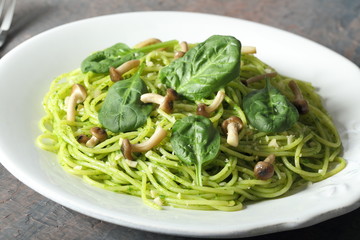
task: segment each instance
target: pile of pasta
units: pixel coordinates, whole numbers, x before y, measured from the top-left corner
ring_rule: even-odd
[[[43,106],[46,113],[39,123],[42,133],[36,140],[37,145],[43,149],[56,153],[60,164],[66,171],[80,177],[86,182],[97,187],[116,192],[140,197],[145,204],[160,210],[164,205],[188,209],[234,211],[243,209],[246,202],[280,197],[290,193],[306,183],[324,180],[342,170],[347,162],[341,157],[342,149],[341,140],[333,123],[323,106],[320,97],[310,83],[294,79],[278,74],[271,78],[271,84],[290,99],[294,96],[288,85],[289,81],[295,81],[309,105],[309,113],[300,116],[298,121],[289,129],[280,133],[261,132],[250,125],[242,107],[243,98],[250,92],[264,87],[265,82],[260,80],[250,84],[244,84],[248,79],[277,71],[260,60],[253,53],[241,53],[241,74],[223,87],[225,94],[223,101],[209,118],[215,128],[220,132],[220,151],[214,160],[202,167],[202,186],[195,183],[196,171],[195,166],[185,164],[176,155],[170,142],[171,130],[176,121],[190,115],[196,115],[198,103],[210,105],[216,97],[216,93],[200,101],[191,101],[181,97],[173,102],[173,111],[168,113],[156,107],[153,108],[144,125],[133,131],[115,133],[107,130],[107,139],[90,148],[77,140],[80,135],[91,135],[90,131],[94,127],[102,127],[98,115],[109,89],[114,83],[110,78],[109,72],[104,74],[89,72],[84,73],[80,68],[58,76],[52,83],[43,101]],[[159,80],[159,71],[174,61],[181,45],[176,41],[172,46],[154,50],[139,58],[143,68],[140,76],[146,85],[148,92],[165,95],[167,88]],[[147,141],[159,126],[168,131],[166,136],[159,144],[148,151],[136,154],[135,159],[130,160],[125,157],[121,149],[122,140],[127,139],[133,144]],[[243,126],[239,133],[239,141],[236,147],[227,144],[226,136],[221,130],[221,123],[231,116],[236,116],[241,119]],[[73,84],[80,84],[87,89],[87,98],[76,106],[76,121],[69,121],[66,117],[69,98]],[[253,171],[256,163],[265,159],[271,154],[275,155],[274,173],[271,178],[263,180],[256,177]],[[126,79],[136,74],[138,67],[126,72],[123,76]]]

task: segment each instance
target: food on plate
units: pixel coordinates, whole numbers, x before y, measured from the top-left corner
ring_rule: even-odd
[[[282,75],[255,56],[257,48],[243,45],[233,36],[214,35],[202,42],[194,44],[174,40],[162,42],[154,37],[131,47],[122,42],[91,54],[82,61],[80,68],[61,75],[53,81],[43,101],[43,105],[46,113],[39,125],[42,133],[36,140],[37,145],[43,149],[56,153],[60,164],[67,172],[82,177],[85,182],[107,190],[141,197],[144,203],[158,209],[168,206],[190,209],[233,211],[244,209],[246,202],[280,197],[302,185],[323,180],[342,170],[347,162],[341,157],[342,145],[336,128],[323,106],[319,95],[310,83]]]

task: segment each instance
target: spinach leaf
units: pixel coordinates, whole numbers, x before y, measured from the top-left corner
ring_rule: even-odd
[[[96,73],[107,73],[110,67],[116,67],[127,61],[134,59],[139,56],[142,56],[136,53],[131,51],[131,49],[126,45],[122,43],[118,43],[102,51],[99,51],[92,54],[82,61],[81,65],[81,69],[84,73],[90,71]]]
[[[283,95],[274,87],[270,84],[270,80],[267,78],[265,88],[263,89],[253,91],[246,95],[243,100],[243,110],[251,125],[260,131],[267,132],[280,132],[285,131],[293,126],[294,123],[298,120],[299,116],[298,112],[294,105]]]
[[[176,155],[181,160],[188,165],[194,164],[196,168],[196,180],[198,185],[202,186],[202,180],[201,173],[203,164],[210,162],[217,156],[220,146],[220,136],[218,131],[214,127],[212,123],[208,118],[197,115],[189,116],[176,121],[172,129],[172,135],[170,141]]]
[[[147,53],[154,50],[175,45],[178,41],[172,40],[173,41],[162,42],[137,49],[133,49],[129,47],[123,43],[118,43],[112,46],[101,51],[96,52],[92,54],[83,60],[81,64],[81,69],[84,73],[88,72],[101,73],[108,73],[110,67],[117,67],[126,62],[135,59],[137,59],[143,56]]]
[[[152,109],[152,105],[145,104],[140,101],[140,97],[142,94],[147,92],[147,88],[144,82],[141,80],[140,75],[142,68],[140,68],[138,72],[130,78],[115,83],[110,87],[103,104],[99,112],[99,120],[102,125],[109,130],[116,133],[121,132],[132,131],[145,124],[146,120]]]
[[[239,76],[240,68],[240,56],[241,44],[235,37],[215,35],[209,38],[188,51],[184,56],[174,61],[169,65],[161,70],[159,76],[161,82],[170,88],[174,89],[180,94],[191,100],[197,100],[208,97],[208,96],[217,91],[232,80]]]

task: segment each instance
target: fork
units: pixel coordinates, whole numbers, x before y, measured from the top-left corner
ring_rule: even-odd
[[[17,0],[1,0],[0,5],[0,19],[1,21],[1,17],[4,10],[5,8],[5,14],[2,19],[2,22],[0,28],[0,48],[4,45],[6,38],[8,30],[9,31],[11,24],[14,12],[16,1]]]

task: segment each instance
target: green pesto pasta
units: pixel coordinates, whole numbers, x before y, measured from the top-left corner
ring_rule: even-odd
[[[110,88],[114,83],[110,78],[109,73],[82,72],[80,68],[58,76],[52,83],[49,91],[44,98],[43,105],[46,113],[39,124],[42,133],[35,142],[42,149],[56,153],[60,164],[67,172],[83,178],[84,181],[94,186],[119,193],[133,195],[141,198],[145,204],[157,209],[167,206],[189,209],[204,210],[236,211],[243,209],[246,202],[280,197],[301,185],[326,179],[342,170],[346,164],[345,160],[341,157],[342,149],[341,141],[336,128],[323,106],[313,86],[307,82],[295,80],[309,105],[309,113],[300,116],[299,120],[288,130],[278,133],[267,133],[258,131],[250,125],[242,106],[243,97],[253,90],[264,87],[265,82],[261,80],[247,85],[243,82],[253,77],[276,71],[251,53],[241,53],[240,75],[228,83],[223,89],[225,93],[224,99],[218,108],[208,117],[220,134],[220,149],[216,159],[204,166],[201,173],[202,179],[202,186],[195,184],[196,174],[195,166],[184,164],[175,153],[170,141],[172,127],[176,121],[190,115],[195,115],[199,103],[210,105],[216,96],[216,92],[206,99],[191,101],[181,97],[174,101],[173,111],[169,113],[154,106],[144,125],[132,131],[116,133],[106,130],[108,138],[93,147],[88,147],[77,140],[80,135],[91,136],[90,130],[94,127],[103,127],[99,121],[98,115]],[[167,89],[159,80],[159,71],[173,62],[181,47],[177,41],[172,41],[170,46],[148,52],[139,57],[140,63],[144,66],[140,76],[146,85],[148,92],[165,96]],[[159,144],[148,151],[135,154],[135,159],[131,160],[125,158],[121,149],[122,142],[127,139],[133,144],[145,142],[151,137],[157,127],[162,127],[166,132],[166,137]],[[241,119],[243,126],[239,133],[239,141],[236,147],[227,144],[226,136],[221,130],[221,123],[232,115]],[[75,121],[70,121],[66,118],[70,93],[74,84],[81,84],[87,91],[87,98],[76,106]],[[265,159],[271,154],[275,154],[274,174],[271,178],[264,180],[258,179],[253,172],[256,163]],[[287,84],[293,79],[279,74],[271,79],[271,84],[290,100],[295,97]],[[123,78],[127,79],[136,74],[138,67],[124,73]],[[193,43],[190,48],[197,45]]]

